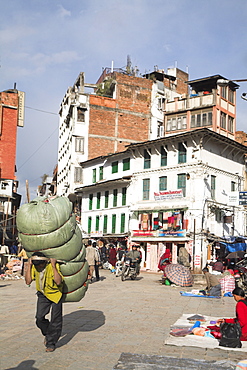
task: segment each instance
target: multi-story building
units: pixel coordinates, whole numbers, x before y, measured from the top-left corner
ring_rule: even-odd
[[[236,122],[236,90],[240,86],[230,80],[227,85],[223,85],[219,82],[225,80],[220,74],[208,77],[199,79],[188,82],[190,90],[189,94],[184,94],[172,100],[167,100],[165,106],[165,136],[172,135],[182,132],[193,130],[197,128],[205,127],[230,138],[235,140]]]
[[[84,182],[75,190],[75,194],[82,199],[81,210],[81,224],[85,236],[92,237],[115,238],[120,241],[127,237],[129,241],[141,244],[144,252],[144,269],[156,271],[159,257],[166,247],[171,249],[173,262],[176,262],[180,246],[185,246],[192,257],[194,271],[199,270],[210,256],[215,255],[217,239],[229,236],[240,236],[246,234],[246,214],[244,206],[240,205],[236,196],[239,191],[243,191],[246,172],[245,152],[246,147],[231,139],[206,128],[202,128],[175,135],[139,143],[131,143],[125,151],[95,158],[85,161],[81,165]]]
[[[168,69],[167,73],[156,68],[154,72],[146,74],[143,78],[128,74],[123,70],[106,68],[103,72],[96,84],[88,84],[84,82],[84,73],[80,73],[74,85],[68,89],[61,104],[60,113],[58,159],[57,189],[58,195],[68,195],[74,192],[74,188],[84,181],[80,163],[86,160],[99,156],[123,151],[127,145],[164,136],[164,103],[166,99],[172,99],[185,93],[188,89],[186,82],[188,78],[188,74],[176,68]],[[93,89],[92,94],[86,91]]]
[[[22,127],[24,119],[24,93],[14,89],[10,89],[0,93],[0,210],[1,224],[0,233],[1,239],[0,243],[4,243],[7,240],[11,239],[15,233],[15,217],[16,211],[20,204],[21,195],[17,194],[18,182],[16,179],[16,149],[17,127],[18,126]]]

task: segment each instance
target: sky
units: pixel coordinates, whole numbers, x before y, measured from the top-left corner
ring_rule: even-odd
[[[23,197],[22,202],[26,203],[26,181],[28,179],[31,199],[35,198],[37,186],[41,184],[44,173],[51,176],[57,161],[59,111],[61,102],[69,86],[73,85],[80,72],[85,72],[85,83],[96,83],[104,67],[110,67],[113,60],[115,68],[126,67],[128,54],[133,66],[137,66],[141,74],[152,70],[156,64],[160,70],[176,66],[183,70],[188,69],[190,80],[219,74],[228,79],[247,79],[247,50],[246,46],[247,16],[247,2],[243,0],[110,0],[9,0],[1,3],[0,26],[0,91],[13,88],[15,82],[17,89],[25,92],[25,114],[24,127],[17,128],[17,178],[20,182],[18,191]],[[247,91],[247,82],[241,82],[237,95],[237,130],[247,131],[246,117],[247,109],[247,101],[241,100],[241,94]]]

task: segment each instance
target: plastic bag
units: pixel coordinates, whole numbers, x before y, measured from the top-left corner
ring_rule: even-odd
[[[220,347],[221,346],[235,348],[241,348],[242,344],[240,340],[241,334],[241,328],[239,323],[238,322],[232,323],[227,323],[225,322],[220,326],[221,338],[219,342]]]

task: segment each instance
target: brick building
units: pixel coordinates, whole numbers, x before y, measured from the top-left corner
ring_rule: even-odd
[[[167,69],[167,73],[157,68],[151,73],[146,74],[142,77],[137,77],[134,73],[130,74],[123,70],[106,68],[102,73],[96,84],[88,84],[84,82],[84,73],[80,73],[74,85],[68,89],[61,104],[60,113],[58,158],[57,191],[59,195],[68,195],[74,192],[74,188],[83,183],[81,162],[95,157],[123,151],[127,145],[164,136],[164,103],[166,99],[172,99],[186,93],[188,89],[186,82],[188,78],[188,74],[176,68]],[[92,92],[87,92],[89,88]]]
[[[24,93],[12,88],[11,90],[0,92],[0,217],[1,221],[0,234],[1,239],[0,243],[4,243],[11,239],[15,233],[15,222],[13,217],[16,213],[16,211],[20,204],[20,196],[17,192],[18,185],[18,181],[16,181],[16,150],[17,130],[17,126],[23,126],[24,112]]]

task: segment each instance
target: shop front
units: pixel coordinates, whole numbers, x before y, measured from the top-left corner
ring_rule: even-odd
[[[142,253],[142,270],[157,272],[160,256],[168,249],[170,250],[172,263],[179,263],[180,250],[183,246],[187,250],[190,256],[190,261],[193,261],[193,239],[187,235],[188,225],[188,221],[185,216],[186,209],[181,209],[164,210],[154,211],[141,211],[135,212],[136,223],[137,228],[131,231],[130,243],[136,243],[140,245]]]

